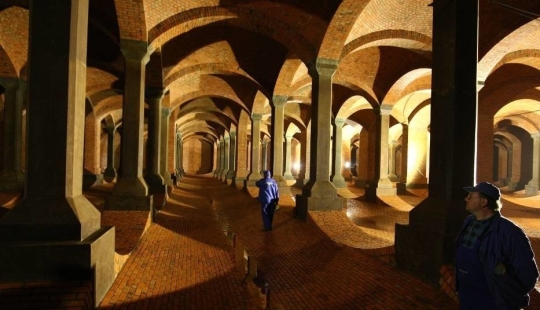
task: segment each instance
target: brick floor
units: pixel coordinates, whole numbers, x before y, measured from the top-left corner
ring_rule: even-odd
[[[249,193],[255,194],[252,188],[246,194],[227,184],[208,177],[187,177],[172,192],[167,202],[130,257],[99,308],[104,309],[217,309],[257,309],[262,302],[251,295],[246,295],[246,289],[241,280],[242,268],[235,268],[235,252],[230,236],[234,232],[236,246],[242,246],[252,263],[258,267],[258,279],[264,279],[268,286],[268,295],[263,295],[269,309],[457,309],[457,304],[441,291],[428,285],[370,254],[380,244],[382,249],[391,245],[391,233],[387,233],[388,223],[374,224],[368,229],[352,224],[349,228],[363,235],[355,241],[356,247],[348,246],[340,242],[353,235],[340,225],[333,224],[349,222],[346,212],[326,213],[312,212],[307,222],[292,218],[293,196],[280,199],[281,209],[276,212],[273,232],[263,232],[259,204]],[[402,210],[379,205],[378,218],[393,214],[403,219]],[[369,246],[365,249],[360,248],[363,239]],[[354,218],[354,207],[347,207]],[[337,233],[329,233],[332,225]],[[375,229],[378,225],[384,229]]]

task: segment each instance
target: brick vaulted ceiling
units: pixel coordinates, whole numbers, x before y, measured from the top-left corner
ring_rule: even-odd
[[[311,90],[311,80],[306,66],[318,58],[339,60],[338,70],[334,76],[334,92],[333,113],[367,127],[373,119],[362,111],[384,103],[397,106],[405,99],[418,98],[415,107],[425,106],[426,95],[412,96],[416,93],[429,93],[431,72],[432,14],[432,0],[138,0],[91,0],[88,33],[87,94],[97,121],[112,117],[116,123],[121,124],[122,95],[124,68],[121,46],[124,40],[145,41],[152,55],[147,68],[146,87],[168,89],[169,97],[165,104],[179,110],[177,122],[186,130],[183,135],[201,134],[214,140],[238,124],[240,112],[270,114],[269,101],[275,96],[286,96],[290,102],[285,111],[286,124],[293,123],[300,127],[308,127]],[[508,90],[505,94],[507,101],[496,100],[495,113],[506,104],[512,102],[504,111],[504,115],[512,115],[512,107],[518,109],[520,99],[527,103],[519,109],[537,110],[531,102],[536,102],[540,78],[540,20],[536,19],[540,13],[540,3],[528,0],[480,0],[479,55],[480,104],[492,104],[481,98],[492,98],[500,88],[501,83],[518,83],[525,73],[530,84]],[[0,78],[26,78],[27,64],[29,0],[0,0]],[[416,109],[410,106],[393,113],[394,120],[405,122]],[[196,113],[197,117],[186,117],[189,111]],[[198,125],[189,125],[190,119]]]

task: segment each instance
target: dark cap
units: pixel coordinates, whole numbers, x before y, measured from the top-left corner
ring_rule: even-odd
[[[465,190],[469,192],[478,192],[484,196],[495,200],[499,200],[501,196],[499,188],[492,184],[488,182],[482,182],[475,185],[477,186],[471,187],[464,187],[464,191]]]

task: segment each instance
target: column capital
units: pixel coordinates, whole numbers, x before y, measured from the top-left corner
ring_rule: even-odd
[[[287,101],[288,97],[286,96],[280,95],[276,95],[272,97],[272,103],[274,107],[279,108],[284,107],[287,103]]]
[[[149,60],[150,56],[148,44],[146,41],[140,41],[125,39],[120,40],[120,48],[126,60],[135,61],[141,61],[146,64]]]
[[[540,132],[536,132],[536,133],[531,134],[531,137],[534,139],[539,139],[540,137]]]
[[[333,74],[337,71],[338,63],[339,65],[339,60],[332,59],[318,58],[317,58],[314,63],[312,63],[308,64],[308,72],[309,74],[312,78],[316,76],[333,76]]]
[[[0,85],[4,87],[7,90],[16,90],[19,86],[20,80],[15,78],[0,78]]]
[[[147,87],[146,89],[145,87],[145,97],[150,100],[161,100],[165,94],[166,92],[166,90],[162,88]]]
[[[236,132],[235,131],[231,131],[229,135],[230,135],[231,139],[232,138],[236,137]]]
[[[341,118],[335,118],[334,120],[334,124],[338,126],[342,126],[345,122],[345,119]]]
[[[379,111],[380,115],[390,115],[392,111],[393,107],[392,105],[385,104],[381,104],[380,108],[379,106]]]
[[[262,119],[262,114],[254,113],[252,113],[251,116],[252,121],[261,121]]]

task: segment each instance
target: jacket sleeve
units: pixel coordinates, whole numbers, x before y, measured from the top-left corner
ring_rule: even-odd
[[[507,257],[511,266],[513,272],[520,282],[528,292],[534,289],[536,283],[539,275],[539,273],[531,246],[530,241],[522,229],[514,225],[510,230],[511,234],[507,234],[508,239],[504,241],[507,248],[506,253],[509,253]]]

